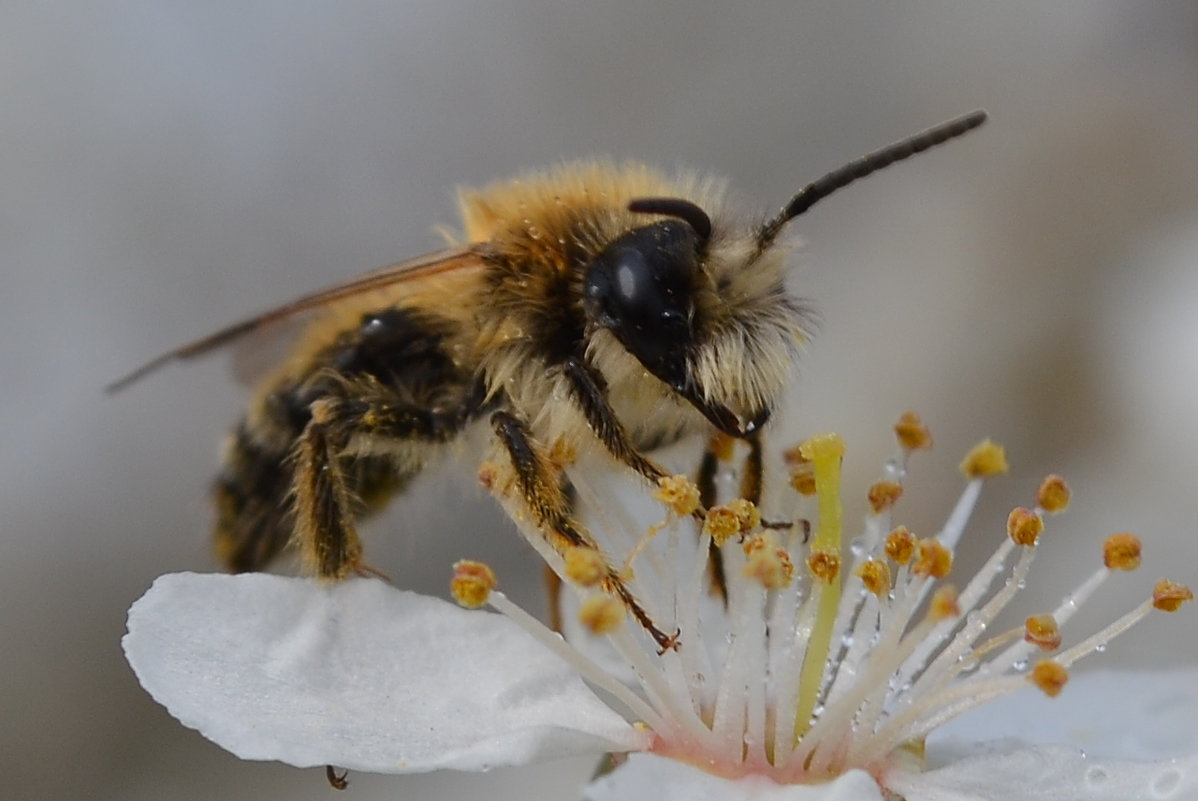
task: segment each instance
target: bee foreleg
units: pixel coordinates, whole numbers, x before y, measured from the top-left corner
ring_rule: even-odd
[[[497,412],[490,418],[497,437],[507,454],[514,472],[517,493],[541,533],[555,550],[564,556],[571,548],[584,548],[598,552],[602,551],[590,535],[572,517],[568,497],[563,487],[562,476],[541,447],[533,441],[523,421],[506,412]],[[618,571],[604,555],[605,575],[601,582],[602,589],[619,599],[664,652],[677,646],[677,632],[667,634],[659,629],[629,589]]]
[[[575,401],[586,419],[591,430],[612,456],[632,469],[654,485],[668,475],[662,468],[639,452],[633,444],[625,429],[616,416],[606,397],[606,383],[601,375],[577,357],[568,357],[562,365],[563,373],[567,379]],[[695,518],[701,520],[705,513],[706,503],[695,512]]]

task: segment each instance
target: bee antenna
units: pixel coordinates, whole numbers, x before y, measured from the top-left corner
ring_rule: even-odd
[[[765,250],[772,243],[786,223],[807,211],[814,205],[831,194],[857,180],[897,162],[958,137],[982,125],[987,119],[986,111],[978,110],[936,126],[861,157],[805,186],[786,204],[778,215],[764,224],[758,234],[758,252]]]
[[[700,248],[704,247],[711,236],[712,226],[710,218],[704,210],[688,200],[677,198],[640,198],[629,202],[628,210],[636,213],[655,214],[673,217],[683,220],[693,229],[697,237]]]

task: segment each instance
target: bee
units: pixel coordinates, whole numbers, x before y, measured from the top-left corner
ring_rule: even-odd
[[[332,580],[366,568],[355,522],[401,490],[428,460],[477,424],[491,426],[494,453],[488,455],[528,516],[557,551],[598,547],[574,516],[561,454],[595,449],[654,484],[666,474],[647,453],[688,436],[707,436],[709,445],[698,475],[704,505],[713,499],[717,441],[731,439],[750,445],[741,490],[752,501],[760,494],[762,431],[792,374],[809,316],[806,305],[786,289],[788,246],[779,239],[789,222],[847,183],[981,126],[986,116],[979,110],[864,156],[804,187],[773,218],[743,220],[727,207],[716,184],[690,176],[674,178],[640,164],[574,163],[459,196],[466,243],[390,266],[304,297],[160,356],[108,387],[113,392],[175,360],[188,360],[303,315],[311,316],[289,354],[260,384],[242,421],[228,439],[221,471],[214,482],[216,552],[225,566],[235,572],[262,570],[288,543],[298,548],[307,571]],[[617,567],[609,563],[601,588],[620,599],[663,649],[673,645],[672,635],[658,629],[626,587]]]

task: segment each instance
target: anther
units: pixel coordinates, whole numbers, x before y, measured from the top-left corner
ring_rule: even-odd
[[[868,493],[868,499],[872,512],[876,515],[890,509],[902,495],[903,489],[901,485],[895,482],[881,481],[870,486]]]
[[[906,564],[914,557],[917,541],[913,534],[904,526],[898,526],[888,535],[885,544],[885,551],[888,557],[900,565]]]
[[[749,538],[745,544],[747,557],[744,569],[745,576],[756,581],[767,589],[776,590],[787,587],[794,576],[794,566],[789,554],[785,549],[778,547],[775,537],[770,531]]]
[[[975,446],[969,451],[960,465],[960,469],[968,478],[973,479],[987,478],[1007,472],[1009,468],[1003,447],[987,439]]]
[[[960,609],[957,602],[958,593],[956,589],[950,585],[940,587],[933,595],[928,610],[928,618],[935,622],[956,618],[960,616]]]
[[[884,561],[872,559],[866,561],[859,566],[855,572],[861,579],[866,589],[878,597],[882,597],[890,591],[892,578],[889,567]]]
[[[1184,602],[1193,600],[1194,595],[1188,586],[1170,581],[1166,579],[1160,579],[1154,587],[1153,598],[1153,606],[1158,610],[1170,612],[1176,611]]]
[[[899,443],[904,450],[909,451],[928,449],[932,448],[932,439],[930,431],[914,411],[906,411],[895,425],[894,430]]]
[[[469,608],[477,608],[486,604],[490,593],[498,584],[492,569],[484,563],[470,560],[460,560],[453,565],[454,571],[450,589],[452,597],[462,606]]]
[[[1018,545],[1026,547],[1034,547],[1037,543],[1038,539],[1044,528],[1043,520],[1032,510],[1022,507],[1017,507],[1010,512],[1007,522],[1007,532],[1010,539]]]
[[[813,550],[807,558],[807,566],[813,577],[825,583],[830,584],[835,580],[839,573],[840,565],[840,556],[838,552],[826,550]]]
[[[1104,543],[1104,564],[1108,569],[1130,571],[1138,567],[1141,560],[1141,543],[1138,537],[1129,533],[1121,533],[1109,536]]]
[[[698,509],[700,502],[700,495],[698,487],[684,475],[675,475],[673,476],[664,476],[658,480],[658,487],[653,493],[654,498],[668,507],[675,514],[681,517],[689,516]]]
[[[1063,477],[1056,474],[1049,474],[1042,482],[1037,492],[1037,505],[1046,512],[1055,514],[1067,510],[1071,497],[1071,490]]]
[[[575,546],[567,549],[564,554],[564,571],[567,578],[579,585],[585,587],[593,586],[603,580],[606,576],[608,567],[601,553],[595,549],[588,547]]]
[[[727,506],[717,506],[707,510],[703,525],[703,532],[711,537],[714,544],[721,546],[734,536],[739,536],[741,532],[741,521],[739,516]]]
[[[1028,677],[1040,690],[1050,697],[1056,697],[1062,690],[1070,678],[1068,669],[1054,660],[1044,660],[1035,665]]]
[[[1024,640],[1046,651],[1051,651],[1056,649],[1061,645],[1062,637],[1057,623],[1053,615],[1039,615],[1026,618]]]
[[[579,622],[591,633],[597,635],[609,634],[619,628],[623,624],[625,610],[623,604],[618,600],[606,594],[591,595],[581,603],[578,616]]]
[[[927,576],[938,579],[943,578],[951,572],[953,558],[951,552],[945,546],[935,539],[928,538],[919,541],[916,559],[912,569],[916,575]]]

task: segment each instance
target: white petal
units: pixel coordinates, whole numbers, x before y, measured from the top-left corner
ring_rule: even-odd
[[[1014,738],[1028,743],[1074,746],[1093,756],[1146,760],[1198,753],[1198,670],[1185,669],[1162,672],[1125,672],[1109,670],[1076,673],[1059,696],[1050,699],[1030,686],[1025,692],[994,701],[940,728],[929,740],[929,755],[935,765],[951,758],[954,753],[969,752],[967,743]]]
[[[1156,763],[1092,758],[1074,749],[1057,747],[1034,748],[1022,747],[978,755],[926,773],[894,774],[885,778],[885,785],[910,801],[1140,801],[1192,801],[1198,797],[1198,756]]]
[[[330,584],[260,574],[228,575],[175,574],[161,577],[130,611],[124,650],[143,687],[179,720],[244,759],[278,760],[302,767],[329,764],[359,770],[390,773],[419,772],[442,768],[477,770],[570,755],[643,748],[646,738],[595,696],[566,664],[501,615],[460,609],[444,601],[396,590],[378,579],[356,579]]]
[[[589,801],[882,801],[883,797],[875,781],[864,771],[852,771],[824,785],[779,785],[762,776],[751,776],[739,779],[727,779],[715,776],[687,764],[649,754],[631,754],[626,762],[611,773],[595,781],[585,790],[584,797]]]

